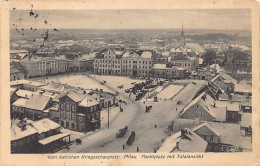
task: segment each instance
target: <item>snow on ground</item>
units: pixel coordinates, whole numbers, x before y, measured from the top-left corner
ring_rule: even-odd
[[[121,99],[125,100],[128,104],[123,106],[124,112],[114,111],[111,108],[110,121],[110,129],[107,129],[107,114],[106,109],[101,112],[101,118],[103,117],[101,124],[101,129],[88,133],[85,135],[75,135],[75,137],[79,136],[82,140],[82,145],[71,145],[69,150],[65,149],[58,151],[64,153],[83,152],[81,153],[90,152],[97,152],[101,153],[112,152],[135,152],[138,145],[140,152],[154,152],[154,149],[159,147],[168,136],[166,132],[168,126],[178,115],[185,105],[191,101],[196,93],[205,84],[199,82],[193,83],[185,82],[189,84],[184,87],[179,92],[173,99],[168,101],[160,100],[157,102],[148,102],[137,101],[139,102],[134,101],[134,95],[129,96],[129,94],[125,93],[124,89],[129,88],[133,86],[130,82],[134,82],[138,83],[145,80],[134,80],[127,77],[110,76],[84,75],[64,75],[57,78],[52,77],[45,81],[52,81],[64,83],[73,86],[88,89],[92,88],[93,89],[97,88],[112,92],[118,91]],[[132,146],[128,146],[123,150],[121,145],[125,144],[132,131],[135,131],[136,136]],[[119,129],[124,127],[128,125],[128,130],[123,138],[116,138],[116,134]],[[145,113],[145,106],[149,104],[153,106],[150,113]],[[99,83],[104,80],[107,82],[104,86]],[[123,90],[116,87],[123,84],[124,86]],[[178,105],[177,102],[179,100],[183,102]]]
[[[157,96],[159,98],[165,99],[169,99],[176,95],[184,86],[180,85],[174,85],[172,84],[168,86],[160,92]]]
[[[132,85],[134,84],[130,84],[134,82],[136,83],[140,83],[146,81],[144,80],[132,79],[128,77],[116,76],[99,75],[90,75],[90,77],[94,78],[100,81],[106,80],[106,84],[111,87],[117,89],[117,86],[123,85],[125,87],[122,89],[128,89],[134,86]]]

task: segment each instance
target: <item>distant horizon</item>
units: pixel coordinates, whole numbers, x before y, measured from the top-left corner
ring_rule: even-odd
[[[20,28],[28,29],[32,28],[43,29],[50,29],[54,28],[59,29],[102,29],[100,30],[109,29],[110,30],[119,29],[181,29],[183,25],[185,30],[194,29],[221,30],[251,30],[251,14],[249,9],[205,9],[201,10],[197,9],[183,9],[179,10],[175,9],[153,10],[154,9],[145,10],[127,9],[123,10],[113,9],[105,9],[103,10],[35,10],[32,14],[27,10],[14,10],[10,12],[10,28]]]

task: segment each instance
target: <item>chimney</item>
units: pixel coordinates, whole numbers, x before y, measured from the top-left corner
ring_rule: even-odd
[[[183,129],[181,129],[181,137],[185,137],[186,131]]]

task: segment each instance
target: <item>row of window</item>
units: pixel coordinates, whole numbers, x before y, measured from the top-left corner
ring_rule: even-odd
[[[95,62],[101,61],[99,62],[101,63],[110,63],[115,62],[113,63],[120,64],[121,62],[121,60],[114,60],[100,59],[101,60],[96,59]],[[144,63],[142,64],[152,64],[152,62],[151,61],[138,61],[140,65],[142,62]],[[136,61],[126,60],[122,60],[123,63],[133,63],[131,62],[136,63],[138,62]]]

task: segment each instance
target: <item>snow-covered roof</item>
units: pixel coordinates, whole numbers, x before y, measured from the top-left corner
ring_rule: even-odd
[[[50,101],[50,97],[42,95],[34,94],[28,99],[28,100],[25,105],[26,108],[28,108],[36,110],[41,110],[43,111],[49,102]]]
[[[225,82],[226,83],[231,83],[235,84],[238,82],[236,80],[227,74],[222,72],[221,72],[210,81],[213,82],[219,78]]]
[[[90,96],[86,96],[80,103],[79,106],[85,107],[89,107],[99,104],[97,101]]]
[[[43,119],[42,119],[32,123],[33,127],[37,130],[39,134],[45,132],[59,128],[61,126],[57,123],[56,123],[53,121],[47,118]]]
[[[148,51],[144,51],[141,55],[142,58],[152,58],[152,52]]]
[[[52,142],[57,140],[68,136],[72,134],[69,133],[61,133],[51,136],[45,138],[41,140],[39,140],[39,143],[43,145],[46,145]]]
[[[11,141],[13,141],[29,136],[37,133],[38,131],[36,129],[29,125],[25,123],[18,120],[12,120],[11,133]],[[20,123],[24,125],[26,127],[19,127],[19,124],[17,123]]]
[[[29,98],[33,95],[31,94],[34,94],[34,92],[21,89],[19,89],[16,93],[17,96],[25,98]]]
[[[205,127],[206,127],[214,133],[219,137],[220,137],[220,133],[210,125],[208,124],[210,123],[205,122],[203,123],[202,124],[198,126],[191,130],[194,131],[196,134],[196,130],[197,132],[200,128]]]
[[[39,82],[27,80],[18,80],[10,82],[11,87],[13,85],[25,84],[23,85],[31,85],[39,87],[39,86],[43,86],[44,84]]]
[[[186,131],[185,136],[182,136],[180,131],[166,139],[164,143],[161,146],[157,153],[161,153],[180,152],[205,152],[206,148],[208,143],[199,136],[194,132],[187,128],[183,130],[185,130]],[[179,147],[177,147],[177,144],[179,144]]]
[[[23,107],[24,107],[28,99],[20,98],[21,99],[17,99],[12,105],[12,106]]]
[[[252,93],[252,86],[248,84],[235,84],[234,90],[235,94],[236,92],[239,93]]]
[[[252,126],[252,113],[242,113],[240,124],[242,127],[247,127]]]
[[[212,118],[216,118],[216,116],[212,110],[210,108],[208,104],[210,103],[205,104],[207,103],[206,102],[202,100],[202,96],[206,95],[206,98],[210,98],[212,99],[207,100],[210,102],[209,100],[213,101],[214,100],[208,95],[207,96],[205,92],[202,93],[197,97],[193,100],[185,107],[180,115],[181,116],[185,114],[189,109],[191,107],[199,102],[202,104],[200,104],[208,114],[212,116]]]
[[[227,107],[227,110],[230,111],[239,111],[240,109],[240,103],[236,102],[232,102],[234,103],[230,103]]]

